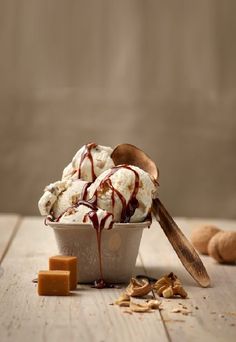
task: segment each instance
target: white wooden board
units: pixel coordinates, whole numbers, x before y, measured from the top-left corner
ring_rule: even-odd
[[[123,289],[109,289],[99,290],[83,285],[69,297],[38,297],[37,292],[37,285],[32,283],[32,279],[36,277],[39,269],[47,269],[49,256],[58,252],[51,229],[44,226],[41,218],[26,218],[22,221],[16,235],[14,232],[17,228],[17,219],[9,216],[7,219],[0,216],[0,253],[8,246],[8,250],[2,262],[4,273],[0,280],[0,341],[66,341],[133,341],[137,342],[142,341],[211,341],[236,341],[236,266],[222,265],[217,264],[209,257],[202,258],[212,279],[212,287],[207,289],[199,288],[183,267],[158,224],[154,223],[151,229],[144,231],[136,267],[135,274],[147,274],[158,278],[162,275],[172,271],[177,274],[182,281],[189,295],[189,299],[184,300],[178,299],[163,300],[163,310],[148,314],[126,314],[122,308],[109,305],[118,297]],[[178,223],[187,236],[195,225],[206,222],[214,223],[225,229],[235,230],[236,226],[235,221],[216,221],[177,219]],[[177,313],[171,313],[172,309],[178,307],[180,302],[193,312],[187,316]]]

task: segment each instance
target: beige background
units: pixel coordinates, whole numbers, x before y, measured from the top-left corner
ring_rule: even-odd
[[[61,176],[61,170],[81,145],[90,141],[113,146],[121,142],[128,142],[138,145],[151,155],[160,167],[161,197],[173,214],[185,216],[202,216],[236,218],[236,60],[236,0],[157,1],[105,0],[101,1],[51,0],[0,0],[0,147],[1,159],[0,176],[1,182],[0,211],[38,214],[37,201],[45,185]]]

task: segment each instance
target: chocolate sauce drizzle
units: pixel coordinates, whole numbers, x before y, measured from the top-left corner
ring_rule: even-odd
[[[92,183],[93,182],[89,182],[85,184],[82,191],[81,195],[81,199],[84,200],[86,200],[87,196],[87,192],[89,187]]]
[[[139,205],[139,203],[136,197],[139,187],[139,175],[136,170],[125,164],[123,165],[113,167],[110,171],[106,176],[100,183],[93,197],[89,202],[97,209],[98,191],[102,191],[105,187],[109,187],[112,191],[111,199],[112,201],[112,211],[114,211],[115,201],[115,195],[117,195],[120,200],[122,205],[121,218],[120,222],[129,223],[130,219]],[[134,188],[129,200],[126,204],[126,200],[122,194],[114,187],[110,178],[113,174],[117,172],[120,168],[125,168],[130,170],[134,173],[135,177]],[[92,211],[87,214],[92,222],[93,226],[96,231],[97,237],[98,253],[99,257],[100,279],[94,282],[94,287],[101,289],[107,287],[112,287],[104,281],[102,264],[101,251],[101,237],[102,231],[105,225],[106,219],[113,214],[108,213],[101,221],[100,225],[95,211]],[[109,229],[111,229],[113,225],[113,221],[110,225]]]
[[[114,166],[106,176],[100,183],[94,195],[96,199],[96,204],[97,206],[98,191],[102,191],[105,187],[109,187],[112,191],[111,200],[112,198],[112,211],[114,210],[115,202],[115,195],[117,195],[121,202],[122,206],[121,217],[120,222],[122,223],[126,223],[130,222],[130,219],[133,215],[136,209],[139,205],[139,203],[136,197],[139,189],[139,176],[138,172],[126,164],[122,164],[124,165]],[[134,187],[132,193],[128,202],[126,204],[126,200],[124,196],[120,193],[118,189],[114,188],[110,178],[113,174],[117,172],[120,168],[125,168],[132,171],[134,173],[135,179]]]
[[[112,191],[111,199],[112,203],[112,212],[114,211],[115,203],[115,194],[121,202],[122,206],[121,216],[120,223],[128,223],[139,205],[139,203],[136,197],[139,189],[139,185],[140,181],[138,172],[126,164],[122,164],[124,165],[115,166],[110,170],[106,176],[102,179],[93,196],[91,199],[87,199],[87,191],[91,183],[86,183],[84,187],[81,195],[81,199],[73,207],[79,207],[80,205],[84,205],[91,209],[84,217],[83,222],[87,221],[88,217],[92,223],[93,227],[96,231],[98,251],[99,261],[99,267],[100,279],[94,282],[94,287],[101,289],[107,287],[114,287],[110,284],[107,284],[104,280],[102,263],[101,250],[101,240],[102,230],[104,229],[106,222],[109,217],[113,216],[112,213],[107,212],[107,214],[102,219],[100,223],[97,213],[98,208],[97,204],[98,198],[98,192],[102,190],[107,187],[111,189]],[[133,172],[135,177],[134,183],[134,187],[132,193],[128,202],[127,203],[124,196],[120,193],[118,189],[114,188],[110,177],[117,172],[120,168],[125,168]],[[91,149],[97,146],[97,145],[93,143],[87,145],[85,150],[82,155],[78,171],[79,179],[81,174],[81,168],[83,160],[87,157],[90,159],[92,167],[92,173],[93,181],[96,177],[94,172],[94,168],[93,159],[91,153]],[[108,230],[112,228],[114,222],[112,220],[108,228]],[[58,222],[64,213],[62,213],[55,221]],[[51,213],[51,217],[53,217],[53,213]]]
[[[99,224],[99,219],[97,213],[98,209],[95,205],[94,203],[94,199],[92,199],[91,202],[87,201],[83,201],[83,200],[78,202],[78,205],[82,205],[82,204],[92,209],[85,216],[83,221],[86,222],[88,216],[92,223],[93,227],[96,231],[97,243],[98,249],[99,263],[99,267],[100,279],[96,281],[95,280],[94,287],[101,289],[108,286],[104,280],[102,263],[101,250],[101,238],[102,230],[104,229],[106,221],[109,217],[113,217],[114,216],[110,213],[106,213],[106,214],[102,219],[100,223]],[[111,222],[108,229],[111,229],[113,225],[113,221],[111,221]]]
[[[81,171],[82,165],[85,159],[88,158],[90,160],[91,166],[92,181],[93,181],[97,178],[96,177],[94,169],[94,165],[93,158],[91,152],[92,149],[97,147],[97,144],[95,143],[90,143],[84,146],[84,151],[82,153],[80,160],[80,162],[78,170],[78,177],[80,180],[81,176]]]

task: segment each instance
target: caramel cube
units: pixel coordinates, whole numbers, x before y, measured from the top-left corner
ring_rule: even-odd
[[[38,276],[38,293],[39,295],[50,296],[64,296],[69,294],[70,290],[70,284],[69,280],[70,272],[68,271],[54,270],[52,271],[39,271]]]
[[[60,255],[56,256],[53,256],[49,258],[49,270],[65,270],[70,271],[70,290],[72,290],[76,289],[78,280],[77,277],[77,257],[73,256],[67,256]]]

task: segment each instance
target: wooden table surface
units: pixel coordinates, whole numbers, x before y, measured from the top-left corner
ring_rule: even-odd
[[[189,299],[162,299],[163,310],[147,313],[135,313],[131,315],[124,312],[125,308],[110,305],[121,293],[123,289],[108,289],[98,290],[85,285],[79,285],[77,290],[69,297],[41,297],[37,295],[37,284],[32,283],[32,279],[36,277],[38,270],[47,268],[48,257],[58,252],[52,231],[44,226],[42,218],[1,214],[0,220],[0,341],[58,341],[97,341],[101,342],[110,341],[134,342],[145,341],[223,341],[236,341],[236,265],[220,265],[214,262],[212,258],[206,256],[202,258],[212,280],[212,287],[206,289],[198,287],[182,266],[157,223],[153,223],[152,227],[144,231],[134,274],[147,274],[151,276],[158,277],[171,271],[178,275],[189,295]],[[226,230],[236,230],[236,222],[224,220],[209,220],[183,219],[175,219],[187,236],[196,224],[211,222]],[[170,312],[172,309],[178,307],[180,302],[193,312],[188,315]]]

